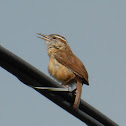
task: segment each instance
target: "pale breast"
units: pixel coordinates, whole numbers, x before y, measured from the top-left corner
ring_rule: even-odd
[[[75,76],[72,70],[66,67],[59,63],[56,59],[52,58],[50,58],[50,60],[48,68],[50,74],[59,81],[63,82],[66,81]]]

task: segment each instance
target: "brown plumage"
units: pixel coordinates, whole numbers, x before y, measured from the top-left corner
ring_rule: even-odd
[[[85,67],[79,58],[74,55],[69,45],[68,44],[66,39],[60,35],[57,34],[45,35],[39,33],[39,35],[44,36],[42,37],[38,37],[45,40],[48,48],[48,52],[50,59],[48,68],[49,72],[53,77],[59,81],[61,81],[63,85],[68,85],[73,82],[76,82],[77,84],[75,100],[73,106],[74,109],[77,110],[79,106],[80,101],[82,92],[82,87],[83,83],[89,85],[88,76],[88,74]]]

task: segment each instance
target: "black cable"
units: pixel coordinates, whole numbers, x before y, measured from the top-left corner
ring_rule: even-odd
[[[9,72],[16,76],[18,79],[27,85],[35,86],[56,87],[63,87],[56,82],[43,73],[28,63],[11,52],[1,46],[0,47],[0,66],[7,70]],[[45,96],[49,99],[54,102],[58,105],[84,122],[88,125],[99,126],[105,125],[112,126],[118,126],[118,125],[106,116],[87,103],[85,101],[81,100],[80,107],[78,111],[75,111],[72,107],[72,105],[74,101],[74,95],[71,94],[73,93],[63,92],[53,92],[36,89],[34,89]]]

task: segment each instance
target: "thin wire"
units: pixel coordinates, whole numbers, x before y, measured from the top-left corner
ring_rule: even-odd
[[[45,87],[43,86],[50,87],[61,88],[63,87],[43,73],[37,69],[33,66],[28,63],[11,52],[1,46],[0,47],[0,66],[7,70],[7,71],[11,73],[15,76],[26,85],[30,85],[36,87]],[[87,124],[87,125],[100,126],[106,125],[111,126],[118,126],[118,124],[113,121],[96,109],[90,105],[86,102],[82,100],[81,99],[80,107],[78,111],[75,111],[72,107],[74,100],[74,96],[72,93],[66,92],[52,92],[38,89],[34,89],[37,91],[48,98],[67,111],[79,119]]]

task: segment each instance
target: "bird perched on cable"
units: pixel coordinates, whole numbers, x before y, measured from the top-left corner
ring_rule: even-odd
[[[46,42],[48,50],[48,54],[50,58],[50,59],[48,67],[49,73],[56,79],[61,82],[62,82],[63,85],[68,85],[74,82],[78,83],[77,84],[76,90],[76,94],[73,106],[74,109],[77,110],[79,106],[82,92],[82,87],[83,83],[89,85],[88,75],[87,71],[85,67],[79,58],[74,55],[70,47],[67,42],[67,41],[63,36],[56,34],[45,35],[40,33],[37,33],[39,36],[40,34],[39,38],[44,39]]]

